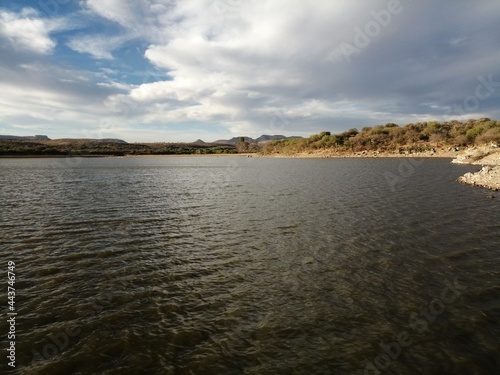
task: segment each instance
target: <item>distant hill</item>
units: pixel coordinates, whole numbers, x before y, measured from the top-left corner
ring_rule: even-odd
[[[47,137],[49,136],[44,135],[24,136],[3,135],[0,135],[0,139],[23,140],[49,140],[51,139]]]
[[[127,142],[123,140],[119,139],[107,138],[100,139],[84,138],[61,138],[57,139],[54,139],[54,141],[73,142],[93,142],[116,143],[121,143],[126,144]],[[4,135],[0,135],[0,139],[11,140],[25,140],[44,141],[48,141],[52,140],[48,136],[44,135],[24,136]]]
[[[255,139],[245,136],[234,137],[228,140],[218,140],[213,142],[213,143],[220,144],[230,144],[234,145],[238,143],[242,137],[243,139],[244,137],[244,141],[250,143],[257,143],[273,141],[279,140],[294,139],[303,138],[299,136],[293,136],[287,137],[283,135],[261,135],[261,136]]]
[[[456,150],[460,148],[488,144],[500,144],[500,121],[492,120],[488,118],[481,118],[477,120],[470,119],[464,122],[454,120],[446,122],[439,122],[435,121],[412,123],[402,126],[392,123],[370,127],[364,127],[360,130],[354,128],[338,134],[332,134],[328,131],[324,131],[306,138],[299,139],[270,141],[262,145],[262,154],[273,154],[290,155],[304,153],[308,154],[323,151],[333,153],[347,154],[375,152],[399,155],[405,155],[422,152],[430,152],[434,153],[440,150]]]
[[[82,139],[76,138],[62,138],[58,139],[54,139],[57,141],[62,141],[83,142],[94,142],[115,143],[119,143],[126,144],[129,143],[125,141],[120,139],[106,138],[101,139],[85,138],[80,138]]]
[[[230,144],[234,145],[238,143],[239,142],[241,138],[245,138],[244,139],[245,142],[254,143],[255,141],[254,139],[250,137],[244,136],[245,137],[234,137],[228,140],[217,140],[212,143],[219,144]]]

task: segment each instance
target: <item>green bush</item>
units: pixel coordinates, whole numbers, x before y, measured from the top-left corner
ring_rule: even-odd
[[[483,132],[484,128],[483,126],[476,126],[472,128],[468,130],[467,129],[466,136],[470,141],[474,141],[476,138],[478,136]]]
[[[493,127],[485,131],[478,136],[476,138],[476,143],[478,144],[493,143],[500,144],[500,127]]]

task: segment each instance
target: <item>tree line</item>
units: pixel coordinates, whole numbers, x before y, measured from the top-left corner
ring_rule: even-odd
[[[197,154],[216,154],[237,153],[235,145],[209,144],[202,145],[194,143],[126,143],[95,141],[77,140],[51,140],[45,141],[4,139],[0,139],[0,156],[114,156],[137,155],[162,155]]]

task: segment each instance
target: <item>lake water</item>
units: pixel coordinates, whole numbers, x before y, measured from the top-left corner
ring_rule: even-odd
[[[12,374],[424,374],[498,374],[500,363],[500,194],[459,184],[456,177],[480,167],[452,165],[449,159],[295,159],[227,157],[183,157],[60,159],[0,159],[0,253],[2,261],[2,371],[7,369],[7,261],[15,262],[16,288],[16,367]]]

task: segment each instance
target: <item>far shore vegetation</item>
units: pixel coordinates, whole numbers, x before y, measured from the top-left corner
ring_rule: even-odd
[[[103,140],[69,139],[52,140],[46,139],[0,139],[0,156],[6,157],[27,156],[105,156],[150,155],[187,155],[257,153],[268,155],[278,154],[287,155],[324,150],[340,153],[379,152],[401,154],[432,151],[448,148],[463,148],[471,146],[492,143],[500,144],[500,121],[483,118],[477,120],[441,122],[426,122],[412,123],[402,126],[392,123],[370,127],[364,127],[360,130],[353,129],[337,134],[326,131],[304,138],[287,139],[257,143],[249,138],[241,137],[234,143],[207,143],[203,142],[185,143],[128,143],[123,141]]]
[[[215,144],[177,143],[132,143],[81,139],[77,140],[32,140],[0,139],[0,156],[108,156],[160,155],[213,154],[231,154],[237,152],[235,145]]]

